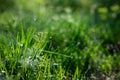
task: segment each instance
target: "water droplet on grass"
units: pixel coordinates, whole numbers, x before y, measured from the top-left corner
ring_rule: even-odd
[[[18,41],[18,45],[21,47],[23,47],[23,44],[19,42]]]
[[[58,66],[60,64],[56,63],[53,63],[53,66]]]
[[[0,72],[5,73],[5,71],[3,70]]]
[[[77,42],[77,46],[81,45],[80,44],[80,42]]]

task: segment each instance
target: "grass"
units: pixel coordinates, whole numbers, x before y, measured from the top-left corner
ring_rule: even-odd
[[[119,52],[110,53],[108,48],[107,43],[110,43],[114,41],[114,36],[112,31],[111,28],[108,23],[103,23],[105,24],[100,23],[98,24],[94,23],[93,17],[89,14],[65,13],[58,14],[54,12],[48,14],[46,13],[32,13],[26,14],[26,12],[21,13],[17,13],[13,12],[5,12],[0,15],[1,19],[0,20],[0,71],[0,79],[3,80],[34,80],[32,79],[39,80],[92,80],[90,79],[97,80],[97,79],[104,80],[111,79],[115,80],[119,80],[120,76],[120,64],[119,59],[120,57]]]

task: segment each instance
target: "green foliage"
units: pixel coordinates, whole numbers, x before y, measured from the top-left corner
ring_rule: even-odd
[[[94,18],[94,16],[88,13],[80,13],[72,12],[72,13],[68,11],[68,13],[62,13],[56,14],[56,10],[48,10],[51,9],[45,6],[41,6],[42,2],[43,1],[33,0],[35,1],[30,0],[27,4],[27,1],[21,0],[19,5],[20,7],[17,12],[12,11],[8,12],[4,12],[4,13],[0,15],[0,71],[0,79],[25,80],[31,80],[35,79],[40,80],[79,80],[94,79],[92,80],[101,79],[119,79],[120,75],[120,66],[119,57],[120,59],[119,51],[114,53],[114,49],[118,46],[113,47],[112,43],[114,43],[114,39],[113,39],[115,35],[113,34],[115,31],[111,29],[111,25],[110,23],[105,21],[106,17],[110,10],[106,7],[102,7],[98,8],[99,15],[103,16],[104,20],[104,24],[99,21],[99,23],[95,23]],[[54,6],[58,7],[59,6],[63,8],[66,7],[71,10],[71,8],[74,9],[82,5],[75,5],[78,4],[76,1],[67,1],[53,0],[53,2]],[[79,3],[83,5],[86,5],[86,9],[88,3],[89,3],[91,6],[92,2],[90,2],[86,3],[87,0],[84,0]],[[114,12],[118,11],[118,5],[110,7],[112,8],[110,9]],[[110,52],[109,47],[111,47],[112,44],[112,46],[113,52]],[[28,3],[32,3],[31,5]],[[22,5],[23,2],[23,7]]]
[[[77,9],[78,7],[78,10],[81,6],[81,4],[79,0],[70,0],[72,1],[67,0],[63,1],[59,0],[47,0],[46,3],[46,4],[48,7],[51,6],[54,8],[55,8],[59,11],[60,9],[60,11],[65,9],[66,8],[71,8],[73,10]]]
[[[0,0],[0,12],[2,12],[6,10],[12,9],[13,8],[15,4],[14,5],[14,0]]]

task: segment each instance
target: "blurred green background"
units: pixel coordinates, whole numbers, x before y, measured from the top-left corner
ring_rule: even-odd
[[[20,15],[26,14],[31,15],[33,14],[45,16],[59,14],[66,13],[71,14],[76,13],[81,14],[87,14],[92,16],[91,21],[93,24],[100,23],[109,25],[111,30],[113,31],[113,35],[118,36],[116,35],[120,35],[119,27],[120,23],[120,1],[118,0],[103,0],[105,1],[97,0],[70,0],[72,1],[66,0],[35,0],[31,0],[27,1],[23,0],[19,1],[11,0],[0,0],[0,13],[2,16],[2,13],[11,13],[7,15],[11,15],[12,14],[11,12],[15,13],[15,15],[22,14]],[[1,20],[2,22],[2,17]],[[84,16],[86,15],[82,15]]]

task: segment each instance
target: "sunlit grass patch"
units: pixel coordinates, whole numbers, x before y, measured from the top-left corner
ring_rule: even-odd
[[[102,22],[97,23],[93,20],[93,16],[87,13],[70,13],[72,12],[65,13],[67,12],[60,13],[48,11],[46,9],[44,5],[42,8],[38,7],[36,7],[41,5],[37,2],[33,3],[34,4],[30,5],[31,2],[26,3],[28,2],[22,0],[22,2],[20,3],[24,3],[24,7],[20,4],[22,8],[19,12],[4,12],[4,13],[0,15],[1,19],[0,20],[0,77],[1,79],[30,80],[36,79],[41,80],[76,80],[97,79],[102,78],[107,79],[113,77],[111,76],[116,76],[113,78],[118,78],[120,73],[119,74],[120,69],[119,56],[120,58],[119,51],[119,45],[117,45],[113,42],[115,41],[113,31],[109,23],[100,23]],[[25,7],[27,7],[28,11],[24,10]],[[35,7],[31,7],[36,4],[35,3],[38,3]],[[33,11],[30,9],[35,9],[35,12]],[[114,49],[118,49],[115,52]],[[113,52],[111,53],[110,48]],[[40,12],[38,8],[42,9],[40,10]],[[104,14],[104,9],[103,12]]]

